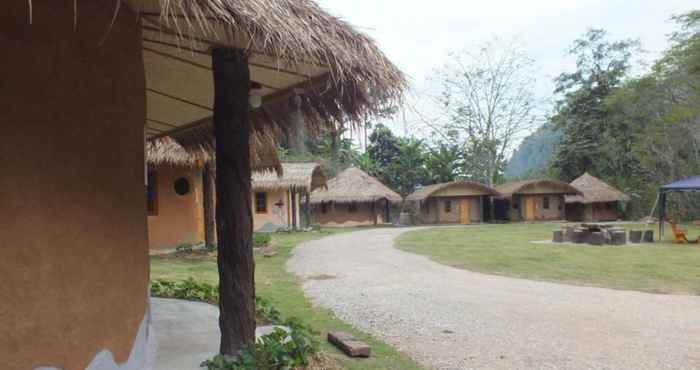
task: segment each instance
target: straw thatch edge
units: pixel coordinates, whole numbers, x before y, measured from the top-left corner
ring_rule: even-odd
[[[571,185],[581,191],[582,195],[566,196],[566,203],[577,203],[588,204],[602,202],[628,202],[631,200],[630,196],[613,187],[607,183],[594,176],[593,176],[586,172],[581,176],[573,181],[572,181]]]
[[[255,191],[269,191],[288,190],[310,192],[318,188],[326,187],[327,179],[322,167],[317,163],[310,162],[306,163],[282,163],[283,176],[271,171],[258,171],[252,174],[252,189]]]
[[[310,203],[315,205],[325,203],[369,203],[384,199],[394,204],[402,203],[402,197],[375,178],[355,167],[351,167],[339,173],[335,178],[328,181],[327,189],[317,189],[311,193]]]
[[[541,186],[547,186],[560,189],[559,193],[566,195],[581,195],[580,191],[568,183],[556,180],[548,179],[534,179],[532,180],[527,180],[508,183],[495,186],[495,190],[500,194],[497,198],[509,198],[516,194],[517,194],[531,188]]]
[[[470,181],[455,181],[451,182],[429,185],[417,190],[406,197],[406,201],[422,201],[430,197],[436,192],[453,187],[462,186],[466,186],[479,189],[485,193],[482,195],[492,195],[494,196],[499,194],[496,190],[482,183]]]

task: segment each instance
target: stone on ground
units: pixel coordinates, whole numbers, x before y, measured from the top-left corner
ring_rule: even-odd
[[[348,333],[342,332],[328,332],[328,341],[340,349],[346,354],[351,357],[369,357],[371,350],[367,344],[357,339]]]

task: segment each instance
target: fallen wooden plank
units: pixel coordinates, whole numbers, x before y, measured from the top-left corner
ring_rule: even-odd
[[[370,357],[371,348],[367,344],[357,339],[348,333],[342,332],[328,332],[328,341],[333,344],[341,350],[347,355],[351,357]]]

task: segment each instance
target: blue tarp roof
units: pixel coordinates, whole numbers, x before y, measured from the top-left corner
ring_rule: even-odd
[[[662,186],[660,189],[661,192],[676,191],[700,191],[700,176],[695,176],[686,179]]]

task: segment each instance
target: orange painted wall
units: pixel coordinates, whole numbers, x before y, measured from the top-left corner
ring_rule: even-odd
[[[154,168],[157,179],[157,215],[148,215],[149,246],[151,250],[173,249],[182,244],[198,244],[204,242],[203,227],[203,219],[202,186],[200,170],[191,167],[162,165]],[[190,185],[190,192],[183,196],[176,194],[173,183],[180,178],[186,178]]]
[[[139,30],[135,15],[123,7],[105,43],[99,47],[100,38],[108,31],[115,5],[113,0],[78,1],[79,15],[77,32],[73,27],[73,1],[33,0],[33,25],[28,24],[27,0],[6,0],[0,13],[0,85],[2,144],[0,148],[0,249],[3,253],[0,262],[0,368],[4,370],[29,370],[39,366],[56,366],[68,370],[83,370],[100,350],[110,350],[118,362],[126,361],[147,308],[149,266],[144,195],[144,147],[143,128],[146,110],[144,73]]]
[[[278,226],[288,226],[288,215],[291,210],[289,207],[288,191],[284,190],[277,190],[275,191],[259,191],[267,194],[267,211],[263,213],[256,212],[255,203],[255,197],[256,191],[253,191],[252,198],[252,204],[254,226],[254,230],[257,230],[269,223]],[[281,204],[281,208],[276,204]]]

